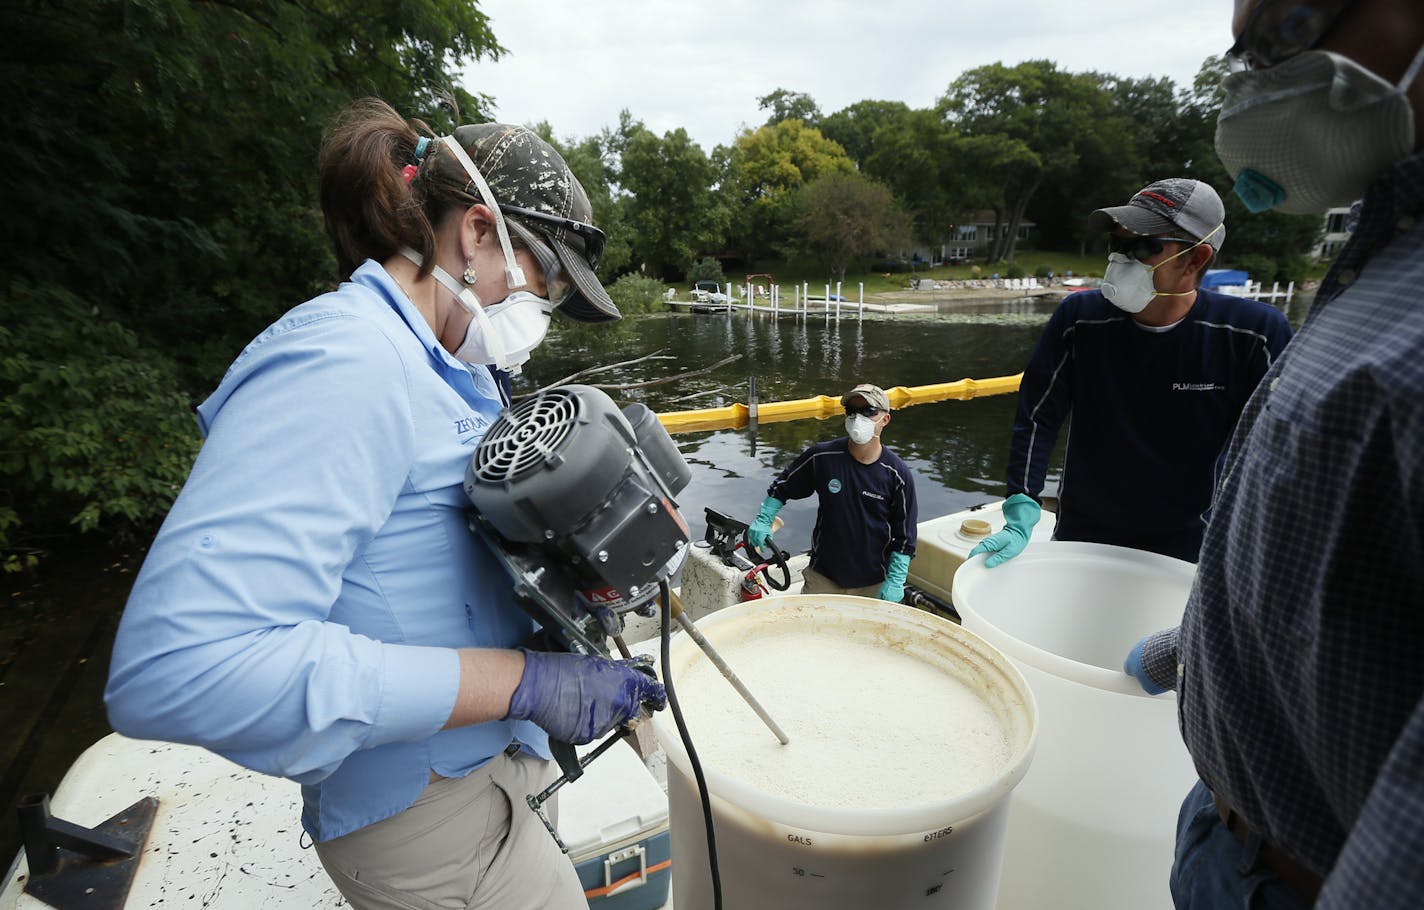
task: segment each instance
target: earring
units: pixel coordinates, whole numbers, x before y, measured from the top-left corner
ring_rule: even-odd
[[[472,265],[471,260],[467,258],[466,262],[466,266],[462,275],[463,282],[467,285],[475,285],[477,277]]]

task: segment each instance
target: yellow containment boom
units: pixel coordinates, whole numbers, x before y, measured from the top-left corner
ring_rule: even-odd
[[[1022,377],[1021,373],[1010,376],[981,379],[963,379],[958,381],[913,387],[896,386],[885,390],[894,409],[951,399],[965,400],[1017,392]],[[657,416],[669,433],[742,428],[750,423],[750,409],[746,404],[736,403],[722,407],[662,413]],[[810,418],[822,419],[838,416],[844,413],[839,396],[820,395],[812,398],[758,404],[758,423],[771,423]]]

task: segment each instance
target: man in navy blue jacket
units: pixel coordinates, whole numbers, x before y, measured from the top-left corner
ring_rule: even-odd
[[[913,475],[906,463],[881,442],[881,434],[890,420],[890,403],[886,391],[871,384],[859,384],[840,398],[846,413],[847,436],[810,446],[774,480],[747,537],[759,549],[771,535],[771,523],[786,501],[817,495],[819,504],[808,566],[803,572],[803,593],[833,593],[872,597],[898,603],[904,599],[904,585],[917,540],[917,507]]]
[[[1059,489],[1059,508],[1055,539],[1097,542],[1154,551],[1195,563],[1210,510],[1220,457],[1247,400],[1292,334],[1283,313],[1263,303],[1200,289],[1201,277],[1220,251],[1225,235],[1224,208],[1218,194],[1205,182],[1176,178],[1158,181],[1137,192],[1127,204],[1093,211],[1089,227],[1109,233],[1110,256],[1101,289],[1071,293],[1054,312],[1025,370],[1020,389],[1008,467],[1005,529],[970,552],[988,552],[991,567],[1021,552],[1040,513],[1038,500],[1060,428],[1072,416]]]

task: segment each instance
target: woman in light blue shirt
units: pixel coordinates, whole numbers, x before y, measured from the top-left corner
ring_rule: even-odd
[[[200,744],[243,765],[302,784],[304,824],[331,875],[353,906],[582,907],[584,898],[571,866],[522,800],[551,776],[547,738],[588,743],[663,698],[660,685],[630,665],[597,657],[518,651],[534,629],[494,557],[468,529],[463,474],[474,448],[503,405],[489,367],[516,370],[542,337],[554,307],[583,322],[619,317],[593,272],[602,244],[586,195],[557,152],[524,127],[471,124],[439,138],[377,100],[348,110],[325,141],[320,158],[321,202],[344,282],[289,311],[249,344],[198,413],[206,441],[136,580],[118,633],[106,698],[112,726],[128,736]]]

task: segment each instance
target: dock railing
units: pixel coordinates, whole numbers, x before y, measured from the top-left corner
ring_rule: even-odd
[[[1219,292],[1233,296],[1249,298],[1276,305],[1287,303],[1292,300],[1294,291],[1294,281],[1289,282],[1283,291],[1279,282],[1273,282],[1272,287],[1269,291],[1264,290],[1263,282],[1252,282],[1248,280],[1246,284],[1240,285],[1221,286],[1215,289]]]

